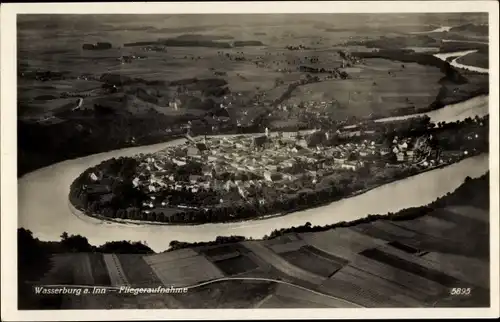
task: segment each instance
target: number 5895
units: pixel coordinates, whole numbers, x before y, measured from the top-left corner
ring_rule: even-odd
[[[471,293],[471,288],[452,288],[450,291],[450,295],[470,295]]]

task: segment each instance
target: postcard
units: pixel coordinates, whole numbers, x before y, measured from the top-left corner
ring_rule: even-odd
[[[420,1],[313,2],[221,2],[2,4],[1,107],[2,317],[9,321],[61,320],[326,318],[499,317],[498,164],[498,2],[488,1]]]

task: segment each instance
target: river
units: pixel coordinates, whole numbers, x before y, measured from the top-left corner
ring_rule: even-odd
[[[411,32],[411,34],[424,34],[433,33],[448,32],[450,31],[452,27],[448,26],[442,26],[433,30],[427,31]]]
[[[424,205],[453,190],[461,184],[466,176],[477,177],[488,171],[488,155],[485,154],[467,159],[447,167],[427,172],[376,188],[364,194],[334,202],[328,205],[294,213],[285,216],[253,221],[197,225],[193,226],[131,225],[105,222],[85,216],[76,216],[70,211],[68,197],[70,183],[85,169],[111,157],[130,156],[140,153],[151,153],[185,140],[176,140],[171,142],[141,147],[130,148],[93,155],[82,158],[66,161],[29,173],[18,180],[18,226],[31,230],[35,236],[43,240],[60,240],[60,235],[65,231],[71,234],[79,234],[87,237],[91,244],[99,245],[109,241],[125,240],[144,241],[155,251],[167,250],[170,241],[175,240],[192,242],[214,240],[217,236],[240,235],[259,239],[273,230],[279,228],[303,225],[308,221],[315,225],[323,225],[343,221],[349,221],[364,217],[368,214],[394,212],[404,208]]]
[[[435,54],[434,56],[443,60],[446,61],[446,58],[451,57],[456,57],[450,64],[455,67],[464,69],[480,73],[489,73],[488,69],[467,65],[462,64],[458,62],[458,59],[466,55],[477,52],[477,50],[467,50],[469,51],[464,51],[449,53]],[[426,34],[444,32],[449,32],[452,27],[446,26],[442,26],[438,28],[430,31],[417,32],[413,32],[410,34]],[[447,39],[443,39],[442,42],[454,42],[471,43],[484,44],[488,44],[488,42],[481,41],[461,40]]]
[[[442,108],[425,113],[419,113],[407,115],[382,118],[375,120],[375,122],[384,122],[408,119],[410,118],[427,115],[431,118],[431,122],[436,123],[444,121],[445,122],[450,122],[461,121],[469,117],[473,118],[477,116],[481,117],[489,114],[489,99],[488,95],[481,95],[459,103],[448,105]],[[469,50],[467,51],[463,51],[447,53],[442,53],[434,54],[434,56],[444,61],[448,58],[452,57],[456,57],[450,64],[455,67],[469,70],[481,73],[489,73],[488,69],[472,66],[464,65],[457,62],[458,59],[466,55],[476,52],[478,50]]]
[[[461,40],[455,39],[442,39],[442,42],[454,42],[465,43],[482,44],[489,44],[489,42],[476,40]]]
[[[489,95],[480,95],[459,103],[448,105],[442,108],[425,113],[421,113],[399,116],[381,118],[374,121],[377,122],[385,122],[409,119],[410,118],[426,115],[430,117],[430,121],[436,124],[439,122],[450,122],[461,121],[469,117],[473,118],[476,116],[482,117],[489,114]]]
[[[476,67],[478,66],[465,65],[458,62],[458,58],[459,59],[467,55],[477,52],[477,50],[466,50],[468,51],[463,51],[447,53],[442,53],[434,54],[434,56],[442,60],[446,61],[446,59],[452,57],[457,57],[451,61],[450,64],[454,67],[476,72],[479,73],[489,74],[489,70],[486,68]]]

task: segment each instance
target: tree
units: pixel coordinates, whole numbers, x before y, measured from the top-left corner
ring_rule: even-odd
[[[123,240],[123,241],[108,242],[98,247],[98,251],[104,253],[123,253],[128,254],[126,253],[135,254],[151,254],[155,252],[153,250],[143,243],[139,242],[132,242]]]
[[[84,237],[80,235],[71,235],[61,241],[62,246],[69,252],[92,252],[93,248],[89,243],[86,237]]]
[[[148,220],[151,221],[156,221],[157,219],[156,213],[152,212],[151,211],[148,215]]]

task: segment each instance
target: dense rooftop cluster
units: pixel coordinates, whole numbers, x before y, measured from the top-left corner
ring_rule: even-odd
[[[262,204],[279,195],[294,194],[304,190],[313,189],[326,177],[335,176],[335,172],[348,170],[356,171],[368,164],[377,162],[388,163],[397,153],[388,146],[367,140],[357,143],[333,145],[328,132],[317,131],[305,136],[299,135],[285,137],[281,134],[253,136],[243,136],[204,138],[198,141],[188,140],[186,144],[167,149],[151,155],[142,156],[137,175],[133,180],[134,187],[150,195],[151,201],[145,203],[145,207],[166,206],[169,201],[159,198],[158,193],[164,190],[188,191],[194,193],[204,190],[213,191],[217,197],[212,199],[213,204],[234,202],[235,198],[240,200],[256,201]],[[418,162],[430,151],[426,138],[400,140],[396,138],[394,142],[408,156],[401,161],[413,163]]]

